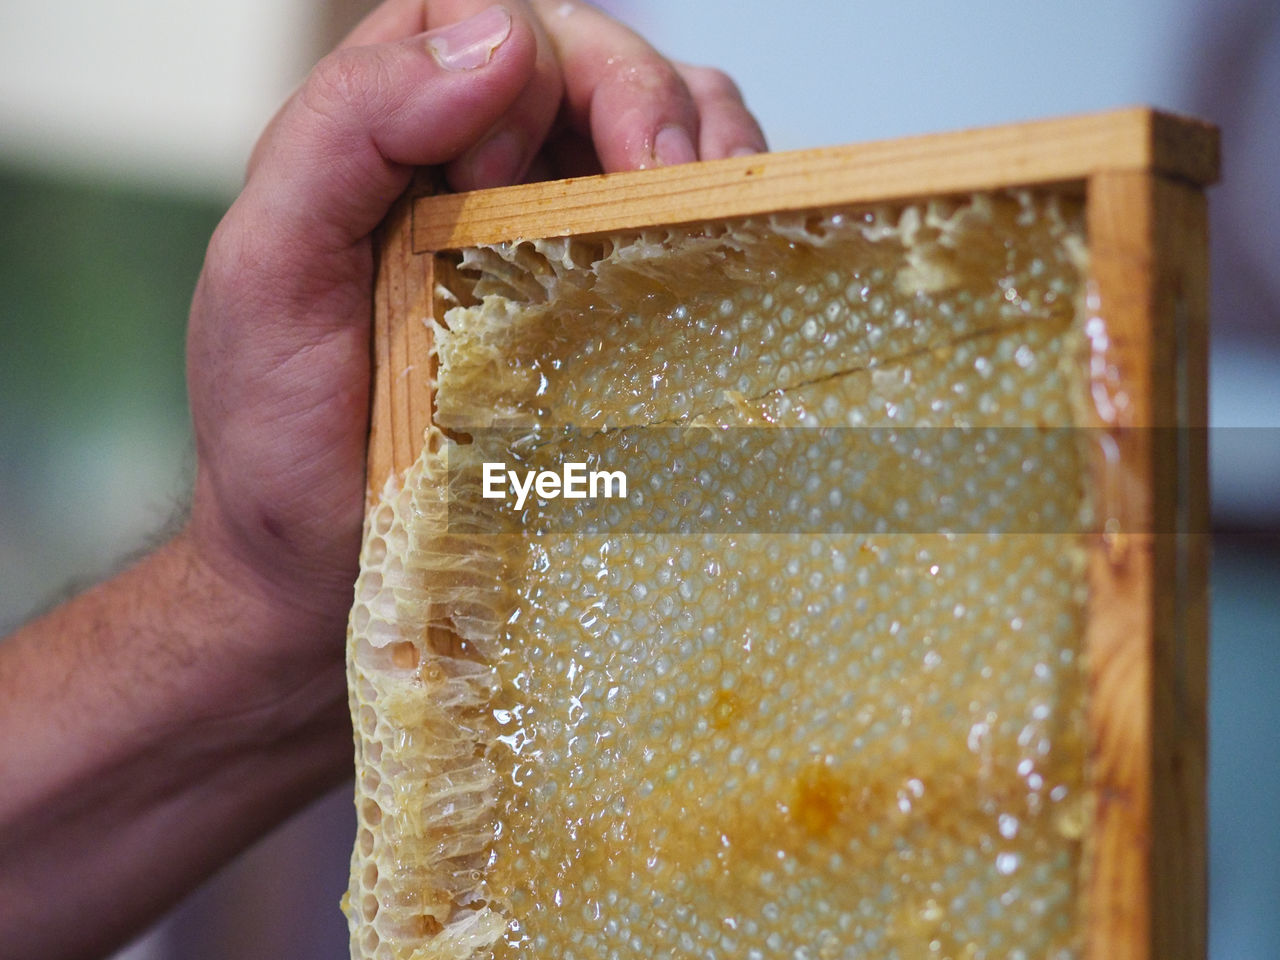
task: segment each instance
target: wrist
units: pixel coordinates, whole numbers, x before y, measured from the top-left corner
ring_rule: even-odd
[[[333,611],[319,611],[300,601],[286,579],[267,576],[237,555],[216,530],[201,526],[193,519],[158,553],[177,578],[176,591],[184,598],[181,616],[191,619],[200,636],[198,647],[191,649],[193,673],[189,680],[188,716],[198,723],[206,749],[269,749],[333,727],[332,716],[345,716],[346,702],[343,650],[346,602],[333,604]]]
[[[273,651],[296,627],[296,621],[211,564],[186,530],[130,568],[26,626],[0,644],[0,720],[0,768],[19,772],[0,793],[0,900],[13,910],[0,911],[0,939],[22,955],[58,957],[102,954],[252,840],[350,773],[351,744],[340,655],[292,671]],[[107,917],[98,925],[58,924],[50,904],[58,904],[58,914]]]

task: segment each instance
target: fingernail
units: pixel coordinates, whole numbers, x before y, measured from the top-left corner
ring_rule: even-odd
[[[475,148],[465,162],[471,189],[476,189],[511,184],[523,171],[526,153],[524,138],[514,130],[506,129],[497,132]]]
[[[654,158],[658,166],[667,166],[691,162],[697,159],[696,151],[688,133],[681,127],[672,125],[662,128],[657,134],[654,141]]]
[[[733,149],[730,154],[731,157],[740,157],[755,156],[762,152],[758,149],[747,146],[740,146]]]
[[[511,29],[511,16],[505,8],[499,5],[494,5],[467,19],[431,32],[427,36],[427,45],[429,50],[442,67],[455,71],[473,70],[484,66],[489,62],[494,52],[507,38]]]

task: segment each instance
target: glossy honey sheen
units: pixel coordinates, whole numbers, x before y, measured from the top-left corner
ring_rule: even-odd
[[[1052,455],[1007,444],[993,454],[998,470],[975,475],[942,444],[893,439],[892,428],[1066,428],[1083,421],[1087,390],[1082,310],[1085,256],[1078,209],[1053,197],[1023,193],[852,214],[773,218],[586,241],[545,241],[463,252],[459,303],[438,331],[437,423],[421,461],[370,515],[349,645],[360,823],[347,906],[355,958],[885,957],[1076,957],[1080,879],[1087,806],[1082,673],[1083,547],[1073,532],[948,532],[947,492],[970,488],[964,530],[985,530],[1017,489],[1041,519],[1089,513],[1083,459],[1066,429]],[[873,457],[853,455],[826,483],[789,491],[800,507],[867,512],[866,533],[707,532],[693,516],[670,532],[492,533],[509,528],[458,469],[470,453],[442,432],[532,429],[571,426],[608,445],[613,428],[800,430],[872,427],[867,443],[904,443],[909,472],[868,473]],[[660,444],[634,443],[627,460],[652,504],[679,515],[676,475]],[[716,481],[731,463],[740,497],[761,464],[736,462],[682,447],[679,471]]]

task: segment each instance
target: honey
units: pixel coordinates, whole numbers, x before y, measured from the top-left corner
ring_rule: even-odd
[[[1085,779],[1081,523],[1089,511],[1083,459],[1071,433],[1087,403],[1081,308],[1086,253],[1078,208],[1055,196],[1023,193],[876,210],[765,218],[588,240],[543,240],[461,252],[458,303],[437,331],[436,435],[419,462],[370,514],[349,644],[360,824],[347,903],[354,957],[382,958],[960,958],[1077,957]],[[635,492],[626,509],[565,500],[551,513],[510,515],[508,504],[480,498],[478,461],[487,438],[535,438],[548,455],[547,428],[571,428],[583,454],[625,463]],[[818,448],[826,471],[792,472],[790,460]],[[767,521],[779,505],[812,523],[801,530]],[[812,439],[839,430],[838,457]],[[979,472],[955,437],[984,450]]]

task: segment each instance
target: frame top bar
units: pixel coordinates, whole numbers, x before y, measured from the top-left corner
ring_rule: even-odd
[[[878,142],[718,160],[678,166],[418,198],[413,207],[413,250],[426,253],[529,238],[570,236],[776,212],[873,203],[1009,187],[1082,182],[1094,173],[1138,169],[1204,186],[1217,180],[1219,166],[1218,133],[1210,124],[1141,107],[1117,111]]]

